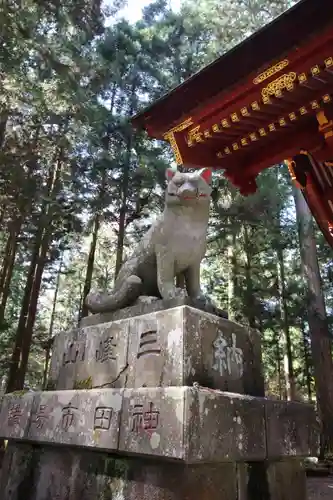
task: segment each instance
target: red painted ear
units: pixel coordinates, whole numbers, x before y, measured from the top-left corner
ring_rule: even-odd
[[[210,169],[206,168],[204,168],[199,172],[200,176],[204,179],[207,184],[210,184],[212,179],[212,174]]]
[[[171,168],[167,168],[166,171],[166,178],[168,181],[172,179],[176,172],[172,169]]]

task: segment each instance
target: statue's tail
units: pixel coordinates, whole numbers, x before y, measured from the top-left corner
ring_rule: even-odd
[[[86,304],[90,312],[94,313],[102,313],[111,312],[132,305],[139,296],[142,288],[142,281],[138,276],[132,275],[115,287],[115,289],[109,294],[89,294],[86,299]]]

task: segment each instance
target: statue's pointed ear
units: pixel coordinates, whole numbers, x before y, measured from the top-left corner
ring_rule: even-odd
[[[199,175],[204,179],[207,184],[211,184],[212,178],[212,174],[210,169],[206,168],[199,170]]]
[[[166,170],[166,174],[165,175],[167,180],[170,181],[173,177],[175,175],[176,171],[171,168],[167,168]]]

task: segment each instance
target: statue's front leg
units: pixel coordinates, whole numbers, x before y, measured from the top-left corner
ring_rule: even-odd
[[[206,295],[201,291],[200,282],[200,263],[191,266],[185,271],[186,285],[187,291],[189,296],[193,299],[201,302],[205,307],[210,308],[214,308],[215,306],[210,297]]]
[[[200,284],[200,263],[198,263],[189,267],[188,267],[185,273],[186,287],[189,298],[196,299],[202,300],[204,298],[201,291]]]
[[[186,284],[185,277],[184,273],[179,273],[176,277],[176,286],[177,288],[186,289]]]
[[[175,264],[173,255],[162,249],[164,248],[157,248],[156,251],[157,273],[157,282],[159,291],[162,299],[166,300],[171,299],[177,297],[182,297],[186,296],[186,291],[180,288],[176,288],[175,283]]]

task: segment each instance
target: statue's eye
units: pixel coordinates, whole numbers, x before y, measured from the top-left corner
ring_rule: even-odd
[[[176,179],[175,181],[174,179],[174,184],[178,187],[179,187],[184,183],[182,179]]]

